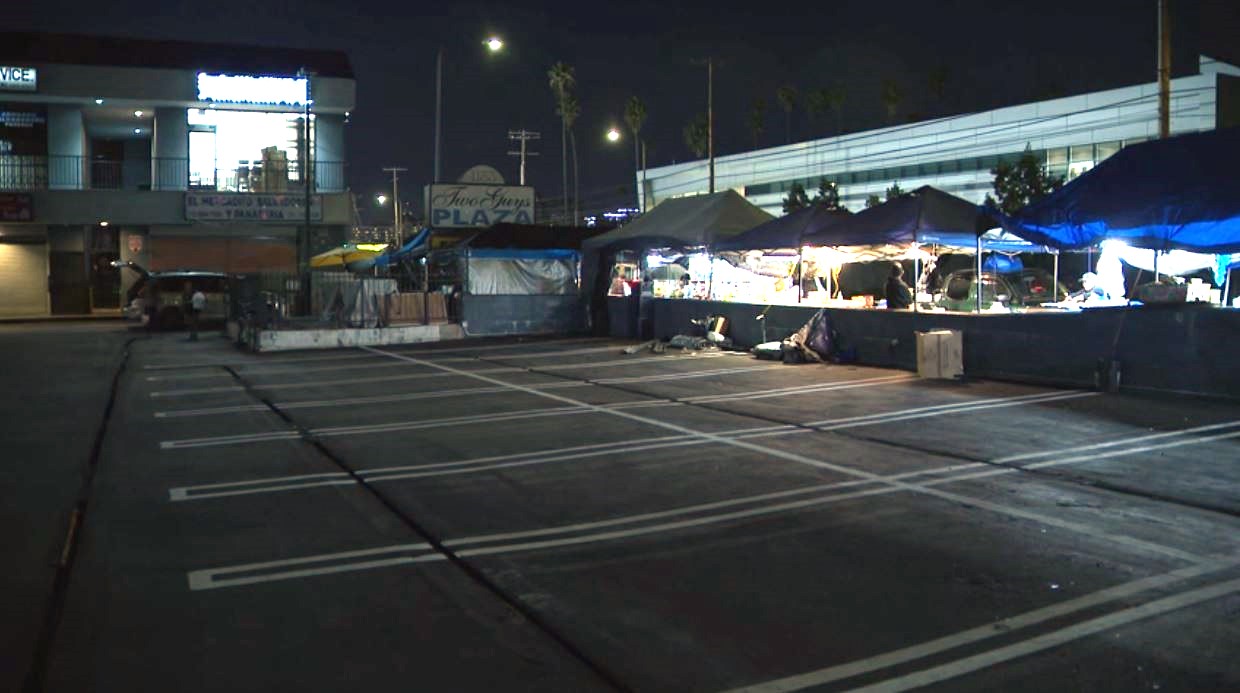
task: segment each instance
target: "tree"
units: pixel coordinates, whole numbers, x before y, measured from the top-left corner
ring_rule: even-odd
[[[579,174],[577,150],[575,140],[574,124],[580,113],[580,106],[576,95],[569,93],[565,101],[561,115],[569,134],[569,140],[572,158],[573,200],[573,218],[572,225],[576,225],[580,219],[579,200]]]
[[[891,186],[885,191],[885,200],[888,201],[893,200],[907,193],[899,187],[898,182],[893,182]]]
[[[946,65],[940,64],[931,70],[928,79],[928,83],[929,91],[935,105],[935,115],[943,115],[944,109],[943,104],[946,91],[946,87],[950,77],[950,73],[949,69]]]
[[[575,84],[575,75],[572,67],[562,62],[556,62],[548,71],[549,84],[555,98],[556,113],[561,116],[562,128],[562,159],[563,213],[566,219],[569,215],[568,200],[569,195],[568,176],[568,126],[564,116],[567,100],[572,88]]]
[[[899,107],[903,100],[903,93],[899,86],[894,80],[887,79],[882,82],[882,92],[881,97],[886,110],[889,123],[894,123],[898,112]]]
[[[877,194],[872,194],[867,197],[865,204],[865,208],[868,209],[882,204],[882,201]]]
[[[783,200],[782,205],[783,213],[786,214],[808,207],[811,203],[802,185],[795,183],[791,187],[787,197]]]
[[[707,115],[703,113],[696,116],[685,126],[683,133],[685,143],[692,153],[699,158],[704,157],[707,151],[709,134],[708,129]]]
[[[993,186],[997,200],[987,195],[987,202],[995,205],[1008,214],[1013,214],[1025,206],[1039,200],[1060,188],[1064,181],[1064,177],[1048,175],[1042,162],[1027,145],[1019,160],[1015,164],[1003,162],[990,172],[994,175]]]
[[[765,127],[765,118],[767,107],[767,103],[765,99],[761,98],[755,98],[752,103],[749,117],[748,126],[753,138],[753,145],[756,150],[759,146],[760,138],[764,131]]]
[[[805,95],[805,108],[807,119],[811,125],[815,123],[819,117],[827,113],[831,107],[831,91],[827,88],[817,88],[808,91]]]
[[[786,143],[791,143],[791,114],[797,105],[798,101],[798,93],[796,87],[789,85],[779,87],[776,91],[776,99],[786,116]]]
[[[643,166],[640,157],[640,132],[647,117],[647,112],[644,103],[636,96],[631,96],[626,104],[624,119],[633,137],[635,164],[635,181],[637,172]],[[640,204],[641,197],[640,193],[636,198]]]
[[[829,210],[838,210],[842,209],[838,188],[836,183],[825,178],[820,179],[816,195],[811,201],[811,204],[824,207]]]

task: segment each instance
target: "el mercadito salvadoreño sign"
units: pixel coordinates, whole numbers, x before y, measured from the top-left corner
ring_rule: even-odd
[[[291,194],[268,194],[186,193],[185,210],[187,220],[211,221],[305,222],[305,199],[303,195]],[[310,221],[322,221],[321,196],[311,196]]]

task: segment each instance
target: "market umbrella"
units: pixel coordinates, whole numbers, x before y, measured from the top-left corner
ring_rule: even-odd
[[[363,269],[373,266],[375,259],[383,250],[386,246],[382,244],[354,244],[350,243],[332,249],[323,253],[313,256],[310,260],[310,267],[316,269],[333,269],[340,268],[352,270]]]

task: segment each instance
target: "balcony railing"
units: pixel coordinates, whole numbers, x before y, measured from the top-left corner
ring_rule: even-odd
[[[79,190],[148,190],[165,191],[210,190],[225,192],[301,192],[304,188],[304,179],[297,161],[264,166],[262,161],[241,162],[234,168],[191,169],[187,158],[167,158],[112,160],[77,156],[0,155],[0,191]],[[345,190],[345,161],[317,161],[310,166],[309,177],[314,192],[341,192]]]

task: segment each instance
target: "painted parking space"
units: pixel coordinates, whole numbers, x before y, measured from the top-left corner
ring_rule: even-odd
[[[569,343],[491,344],[485,352],[381,349],[293,357],[291,367],[340,369],[289,373],[289,364],[222,352],[242,389],[151,398],[149,393],[223,385],[213,379],[147,380],[156,369],[136,368],[127,382],[113,475],[104,488],[127,502],[103,505],[121,527],[149,521],[137,544],[110,559],[132,570],[158,550],[159,564],[134,587],[173,595],[174,609],[254,613],[260,640],[308,632],[312,650],[326,653],[340,621],[385,610],[399,614],[372,618],[349,655],[379,661],[414,641],[459,664],[452,642],[487,642],[463,657],[475,665],[494,655],[498,671],[529,681],[525,665],[495,638],[540,643],[531,659],[572,673],[548,628],[640,690],[795,690],[817,686],[909,685],[908,673],[926,670],[930,682],[1005,681],[1013,662],[1039,655],[1032,642],[1080,643],[1083,661],[1106,651],[1089,638],[1138,623],[1131,609],[1146,608],[1155,620],[1202,606],[1187,623],[1213,633],[1218,619],[1206,606],[1231,598],[1239,548],[1234,518],[1196,505],[1093,486],[1073,476],[1090,472],[1126,478],[1159,464],[1165,476],[1142,481],[1164,489],[1186,484],[1207,495],[1207,479],[1237,442],[1227,408],[1186,406],[1179,420],[1128,398],[1001,383],[930,384],[898,371],[834,366],[781,366],[739,355],[621,354],[616,343],[582,340]],[[497,614],[496,594],[475,581],[484,579],[543,622],[537,627],[455,624],[454,599]],[[245,625],[208,616],[164,646],[188,647],[244,632]],[[432,644],[430,627],[414,636],[382,637],[406,619],[430,618],[449,643]],[[126,588],[124,628],[140,628],[151,612]],[[572,674],[543,680],[547,688],[589,689],[596,681]],[[460,689],[504,688],[503,683],[480,674]],[[214,654],[251,662],[240,646],[214,645]],[[79,600],[78,627],[94,612]],[[1054,666],[1044,682],[1064,683]],[[982,666],[967,657],[989,652]],[[1120,657],[1141,660],[1141,648]]]

